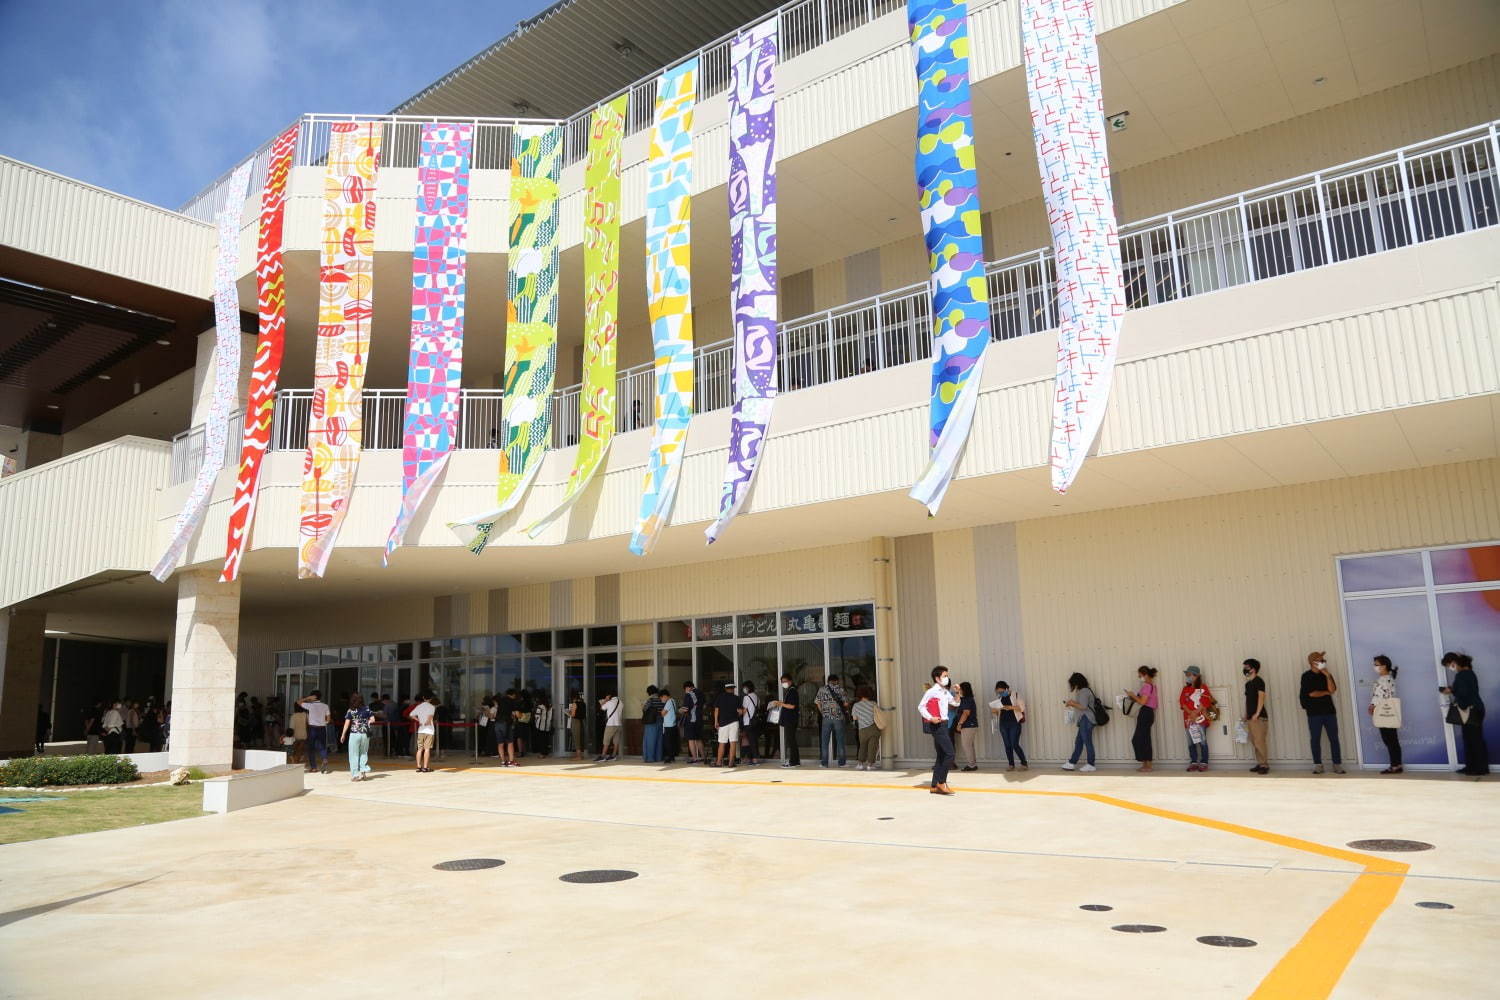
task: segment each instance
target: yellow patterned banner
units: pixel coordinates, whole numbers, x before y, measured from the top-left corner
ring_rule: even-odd
[[[529,537],[536,538],[574,504],[606,457],[614,433],[616,396],[621,151],[627,95],[621,96],[593,111],[585,169],[586,192],[584,230],[585,347],[583,380],[580,398],[580,441],[578,453],[561,502],[528,529]]]
[[[370,344],[373,304],[375,193],[383,127],[377,122],[342,122],[332,124],[324,183],[325,208],[313,394],[301,500],[299,578],[322,577],[348,507],[360,456],[362,437],[362,394]]]
[[[520,502],[546,455],[551,427],[551,403],[556,365],[557,286],[559,269],[558,182],[562,152],[562,127],[522,126],[514,131],[509,198],[510,224],[508,243],[509,270],[504,395],[505,439],[500,461],[497,507],[448,525],[475,555],[484,550],[499,518]]]

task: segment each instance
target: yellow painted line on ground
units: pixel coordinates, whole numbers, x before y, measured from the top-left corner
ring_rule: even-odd
[[[1096,793],[1019,789],[965,788],[959,794],[989,794],[1076,798],[1174,821],[1208,828],[1363,866],[1363,871],[1337,901],[1327,909],[1283,956],[1251,994],[1249,1000],[1315,1000],[1329,996],[1381,914],[1391,905],[1404,882],[1403,876],[1410,870],[1407,864],[1229,822],[1151,806]],[[464,767],[463,771],[531,777],[626,782],[769,787],[770,780],[671,777],[667,776],[579,774],[485,767]],[[928,786],[890,783],[793,781],[778,779],[782,787],[920,791]]]

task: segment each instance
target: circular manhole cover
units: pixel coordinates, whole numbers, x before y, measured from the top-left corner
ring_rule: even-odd
[[[560,880],[568,883],[585,884],[606,883],[624,881],[638,877],[639,873],[627,870],[588,870],[570,873],[560,876]]]
[[[1093,912],[1107,912],[1113,910],[1112,906],[1101,904],[1084,904],[1079,907],[1081,910]]]
[[[1121,924],[1112,926],[1112,930],[1124,933],[1141,934],[1166,932],[1166,928],[1158,925],[1144,924]]]
[[[1418,901],[1415,905],[1422,908],[1440,910],[1450,910],[1455,908],[1453,904],[1436,901]]]
[[[1238,948],[1256,947],[1257,942],[1253,940],[1234,936],[1214,935],[1196,937],[1199,943],[1215,947]]]
[[[433,865],[434,869],[442,871],[471,871],[495,868],[505,865],[504,860],[489,858],[472,858],[444,862]]]
[[[1396,839],[1366,839],[1349,842],[1346,846],[1358,850],[1381,852],[1413,852],[1430,850],[1434,849],[1434,845],[1420,841]]]

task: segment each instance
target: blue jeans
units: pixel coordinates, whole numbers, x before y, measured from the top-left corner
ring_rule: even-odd
[[[999,727],[1009,765],[1015,765],[1017,755],[1021,765],[1027,765],[1028,761],[1020,743],[1022,724],[1012,718],[1008,719],[1002,717]]]
[[[830,741],[836,748],[838,765],[842,766],[846,765],[845,731],[843,719],[831,719],[826,717],[821,720],[820,727],[820,759],[823,766],[830,766],[831,752]]]
[[[1337,723],[1337,715],[1332,713],[1324,715],[1307,715],[1312,755],[1315,766],[1323,764],[1320,734],[1326,730],[1331,753],[1332,765],[1341,766],[1341,753]]]
[[[371,770],[368,761],[368,756],[370,737],[367,733],[351,732],[348,742],[349,767],[351,775],[357,776]]]
[[[307,750],[307,765],[309,770],[316,770],[327,766],[329,754],[327,739],[327,728],[323,726],[310,726],[308,731]]]
[[[663,725],[658,722],[643,725],[643,762],[662,762],[662,741]]]
[[[1194,743],[1190,736],[1188,741],[1190,756],[1190,763],[1208,765],[1208,750],[1206,740],[1201,743]]]
[[[1093,733],[1095,724],[1089,715],[1083,715],[1079,722],[1073,750],[1069,762],[1076,764],[1081,754],[1086,751],[1086,760],[1089,765],[1095,764],[1095,750],[1093,742]]]

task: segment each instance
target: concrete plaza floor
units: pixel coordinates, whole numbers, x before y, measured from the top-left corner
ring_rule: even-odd
[[[561,762],[504,769],[466,765],[425,775],[401,769],[355,784],[343,773],[308,776],[308,795],[244,812],[0,847],[0,996],[227,997],[392,992],[422,996],[669,997],[673,995],[905,998],[952,990],[963,996],[1395,998],[1495,996],[1500,966],[1500,784],[1436,776],[1183,774],[1112,771],[954,774],[955,797],[926,795],[923,771],[717,769]],[[1435,845],[1422,853],[1357,852],[1344,845],[1363,838],[1405,838]],[[628,869],[639,877],[609,884],[565,884],[561,875],[592,869]],[[467,858],[503,859],[503,866],[471,871],[436,871],[433,864]],[[1198,942],[1214,935],[1255,942],[1236,948]],[[1155,925],[1159,932],[1122,933],[1120,925]]]

